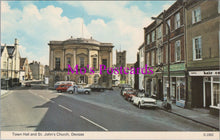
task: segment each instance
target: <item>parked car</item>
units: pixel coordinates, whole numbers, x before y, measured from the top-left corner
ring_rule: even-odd
[[[134,94],[135,96],[132,96],[131,100],[130,100],[132,103],[134,99],[137,95],[137,97],[145,97],[145,93],[141,92],[137,92]]]
[[[94,84],[92,85],[91,85],[88,87],[92,90],[90,91],[100,91],[98,92],[103,91],[106,89],[106,88],[102,86]]]
[[[155,107],[157,107],[157,103],[155,99],[148,97],[144,96],[140,94],[141,95],[135,96],[132,97],[133,103],[133,104],[138,106],[138,108],[149,107],[157,108]]]
[[[72,93],[79,93],[90,94],[91,93],[91,89],[89,87],[85,87],[85,88],[81,85],[73,85],[75,86],[70,86],[67,90],[67,92],[74,94]]]
[[[132,91],[134,89],[130,88],[123,87],[121,90],[121,95],[124,96],[125,92],[128,91]]]
[[[73,85],[67,84],[62,84],[60,85],[56,88],[57,92],[66,92],[68,88],[72,86]]]
[[[31,83],[30,82],[26,82],[28,83],[25,83],[26,88],[27,87],[31,87]]]
[[[54,89],[55,89],[60,85],[62,84],[75,85],[75,82],[71,81],[59,81],[54,84]]]
[[[135,95],[136,91],[134,89],[130,88],[125,88],[124,93],[124,95],[123,95],[126,100],[131,101],[132,96],[137,96]]]

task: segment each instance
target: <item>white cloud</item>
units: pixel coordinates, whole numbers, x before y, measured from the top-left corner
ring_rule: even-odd
[[[167,10],[172,4],[165,4],[162,6],[163,10]]]
[[[52,6],[47,7],[39,10],[35,5],[31,4],[24,6],[23,10],[11,9],[7,3],[8,2],[2,2],[2,14],[1,18],[2,40],[6,41],[1,43],[9,44],[15,39],[13,38],[17,38],[22,46],[20,49],[21,57],[27,57],[30,61],[35,60],[40,61],[44,64],[48,64],[49,56],[49,48],[48,44],[50,40],[64,40],[70,38],[70,36],[79,37],[81,36],[81,29],[83,21],[81,18],[69,19],[66,17],[61,15],[63,11],[61,8]],[[84,30],[84,36],[88,38],[91,36],[84,25],[85,29]]]
[[[94,15],[106,18],[106,17],[111,19],[110,21],[106,22],[105,21],[101,19],[93,20],[87,25],[87,28],[94,38],[100,40],[100,41],[111,42],[115,45],[115,49],[120,49],[120,45],[122,49],[127,50],[127,61],[130,62],[135,62],[136,60],[136,53],[133,52],[137,52],[138,47],[142,44],[144,40],[143,31],[143,27],[145,27],[150,24],[151,20],[147,15],[147,14],[140,10],[137,6],[133,6],[127,7],[128,1],[109,1],[105,2],[101,1],[96,2],[92,1],[88,2],[88,1],[73,2],[67,1],[65,1],[61,3],[65,3],[68,4],[74,7],[82,6],[86,12],[90,15]],[[148,3],[147,1],[146,6],[152,6]]]
[[[82,18],[77,18],[71,19],[62,15],[63,9],[51,5],[41,9],[39,9],[34,5],[30,3],[24,6],[22,10],[15,9],[11,9],[7,2],[2,2],[2,15],[1,19],[2,23],[1,25],[2,33],[2,40],[7,41],[2,43],[7,43],[17,37],[22,45],[21,50],[21,57],[28,57],[29,61],[35,60],[40,61],[44,64],[48,64],[49,56],[49,48],[48,44],[50,40],[63,40],[67,39],[71,36],[76,37],[82,37],[82,32],[81,32],[83,20]],[[115,49],[119,49],[121,44],[121,49],[127,50],[127,58],[128,62],[136,62],[136,54],[138,47],[142,44],[144,39],[143,32],[143,27],[146,27],[152,20],[146,16],[147,14],[142,11],[136,6],[126,7],[128,1],[122,1],[118,2],[114,1],[109,1],[105,2],[101,1],[96,2],[92,1],[91,2],[81,1],[72,2],[70,1],[63,2],[69,4],[73,6],[82,6],[89,15],[99,16],[101,18],[92,20],[87,25],[83,24],[84,37],[89,38],[91,35],[95,39],[102,42],[109,42],[115,45]],[[104,19],[105,16],[110,19],[107,23]]]

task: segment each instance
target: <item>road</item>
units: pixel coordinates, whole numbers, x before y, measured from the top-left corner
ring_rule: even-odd
[[[140,109],[129,102],[123,99],[118,90],[99,92],[92,92],[91,95],[78,94],[58,93],[54,90],[40,89],[37,85],[30,88],[21,88],[11,91],[7,94],[1,96],[1,130],[4,131],[212,131],[213,129],[164,111],[159,109]]]

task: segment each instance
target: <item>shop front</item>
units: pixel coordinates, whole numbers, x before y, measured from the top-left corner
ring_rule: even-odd
[[[220,109],[220,70],[208,70],[204,71],[189,71],[189,76],[191,77],[193,85],[192,83],[192,106],[195,107],[201,107],[208,108],[214,113],[218,113]]]
[[[186,80],[185,71],[185,67],[184,63],[179,63],[181,64],[175,64],[170,66],[170,85],[171,83],[170,90],[170,100],[178,106],[181,107],[185,107],[186,95]],[[167,98],[168,87],[169,83],[167,71],[167,67],[164,67],[163,82],[163,96],[165,101]]]

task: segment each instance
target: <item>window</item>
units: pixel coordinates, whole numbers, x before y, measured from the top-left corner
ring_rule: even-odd
[[[3,65],[3,69],[6,69],[6,61],[4,61]]]
[[[71,58],[69,57],[67,57],[67,64],[71,65]]]
[[[218,13],[220,13],[220,0],[218,0]]]
[[[70,76],[68,74],[65,79],[66,81],[70,81]]]
[[[150,56],[148,52],[147,55],[147,66],[150,66]]]
[[[60,68],[60,58],[57,58],[56,56],[55,61],[55,69],[59,70]]]
[[[84,63],[84,57],[80,57],[80,68],[84,67],[85,66]]]
[[[180,26],[180,13],[177,13],[175,16],[175,29],[179,28]]]
[[[175,42],[175,58],[176,62],[179,62],[181,58],[181,51],[180,40],[179,40]]]
[[[157,37],[158,39],[162,37],[162,28],[161,30],[162,26],[160,25],[157,29]]]
[[[154,66],[154,61],[155,55],[153,50],[151,53],[151,65]]]
[[[94,77],[94,84],[98,84],[99,75],[96,74]],[[115,75],[114,74],[114,76],[115,76]]]
[[[202,50],[201,41],[201,37],[197,37],[193,39],[193,60],[201,60],[202,58]]]
[[[147,38],[147,44],[150,44],[150,37],[148,33]]]
[[[78,83],[82,83],[81,84],[83,83],[87,83],[84,81],[86,80],[85,76],[80,76],[78,80]]]
[[[215,106],[220,107],[220,83],[213,83],[213,101],[214,99],[213,104]]]
[[[154,31],[150,34],[152,34],[152,42],[156,41],[155,40],[155,31]]]
[[[192,13],[192,22],[193,24],[198,22],[201,21],[201,13],[200,8],[197,8],[193,10]]]
[[[93,58],[93,68],[96,69],[97,65],[97,58]]]
[[[163,55],[162,56],[163,52],[162,54],[162,48],[158,48],[157,52],[158,58],[157,56],[158,60],[158,64],[162,63],[162,59]]]
[[[107,59],[102,59],[102,64],[106,66],[107,68]]]
[[[167,23],[169,26],[171,28],[170,24],[170,20],[171,19],[167,20]],[[166,34],[168,34],[168,27],[166,25]],[[171,29],[170,29],[170,30],[171,30]]]
[[[177,81],[176,83],[177,85],[176,84],[177,101],[181,100],[185,100],[185,78],[179,77],[177,77],[176,80]]]

